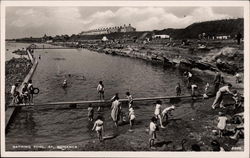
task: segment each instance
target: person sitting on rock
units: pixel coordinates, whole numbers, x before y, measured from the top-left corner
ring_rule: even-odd
[[[232,136],[230,136],[231,139],[235,139],[235,140],[239,138],[240,135],[244,136],[244,118],[241,123],[240,125],[239,123],[238,127],[237,125],[235,129],[234,128],[235,134]]]

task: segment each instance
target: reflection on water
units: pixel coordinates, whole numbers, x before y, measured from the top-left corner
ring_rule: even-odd
[[[40,92],[34,99],[36,103],[42,102],[65,101],[90,100],[95,100],[99,98],[96,89],[97,85],[100,80],[104,81],[106,99],[111,98],[115,93],[119,93],[120,98],[125,98],[125,92],[130,91],[134,98],[143,97],[162,96],[175,95],[175,85],[180,81],[183,93],[187,93],[187,90],[183,87],[183,83],[177,71],[169,69],[164,69],[141,60],[103,54],[82,49],[52,49],[50,50],[35,50],[35,57],[41,56],[39,63],[33,78],[33,85],[40,88]],[[76,143],[96,137],[94,132],[90,131],[94,123],[88,122],[87,115],[87,105],[73,109],[67,105],[63,106],[51,106],[28,108],[23,108],[17,116],[15,121],[10,128],[9,132],[6,137],[7,149],[11,149],[11,145],[19,144],[60,145],[64,145]],[[153,114],[153,100],[146,102],[135,102],[136,123],[135,128],[145,128],[148,124],[150,119]],[[121,134],[127,131],[129,125],[124,125],[119,127],[118,131],[114,131],[114,125],[110,117],[110,104],[99,114],[104,116],[104,120],[105,131],[107,135],[116,133]],[[186,114],[190,110],[190,103],[180,106],[181,102],[176,105],[182,108],[176,110],[175,115]],[[62,85],[64,79],[67,79],[68,87],[64,89]],[[123,106],[123,111],[128,116],[128,110],[125,103]],[[98,115],[95,108],[94,118]],[[164,106],[169,106],[168,101]],[[196,105],[191,105],[193,108]]]

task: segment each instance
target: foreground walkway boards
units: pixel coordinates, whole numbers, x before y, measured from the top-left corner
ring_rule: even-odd
[[[24,105],[26,104],[13,105],[11,105],[15,107],[30,106],[38,106],[55,105],[65,105],[76,104],[80,104],[97,103],[111,103],[111,100],[94,100],[90,101],[74,101],[60,102],[56,102],[42,103],[32,104],[28,105],[30,104]],[[189,96],[164,96],[160,97],[156,97],[140,98],[134,98],[133,101],[143,101],[150,100],[167,99],[171,99],[169,100],[178,99],[184,98],[199,99],[203,97],[201,96],[195,96],[197,97]],[[118,101],[123,102],[125,102],[129,100],[127,99],[121,99]]]

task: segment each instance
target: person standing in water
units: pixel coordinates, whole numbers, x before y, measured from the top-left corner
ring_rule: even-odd
[[[116,127],[118,126],[118,122],[120,117],[121,109],[121,103],[119,101],[119,97],[117,96],[115,96],[113,100],[115,101],[112,102],[111,111],[111,117],[114,122]]]
[[[191,87],[191,96],[194,96],[192,97],[196,96],[196,92],[198,88],[199,87],[195,84],[192,84]]]
[[[161,128],[165,128],[162,123],[161,112],[161,107],[162,101],[158,100],[156,102],[155,109],[154,113],[156,118],[159,119]]]
[[[129,131],[132,131],[132,128],[134,124],[135,119],[135,117],[136,119],[134,110],[131,106],[131,108],[129,108],[129,117],[130,127]]]
[[[150,148],[154,148],[153,145],[154,147],[154,142],[156,138],[156,132],[158,129],[157,123],[157,119],[154,117],[152,117],[151,120],[149,127],[149,133],[150,137],[149,142],[149,146]]]
[[[94,108],[93,108],[91,103],[90,102],[88,109],[88,117],[89,121],[93,121],[94,113]]]
[[[217,71],[216,72],[213,83],[214,85],[214,93],[215,95],[218,90],[219,90],[220,86],[220,85],[222,81],[221,73]]]
[[[99,81],[99,83],[97,87],[97,90],[99,94],[100,100],[104,100],[104,86],[102,81]]]
[[[97,118],[92,129],[92,130],[96,130],[99,141],[102,142],[103,140],[103,130],[104,132],[103,124],[104,124],[102,116],[97,116]]]
[[[176,91],[176,95],[179,96],[181,95],[181,88],[180,83],[177,83],[177,86],[175,87]]]
[[[126,94],[128,101],[128,108],[131,108],[133,104],[133,98],[131,94],[129,93],[131,92],[126,92]]]
[[[63,83],[62,87],[65,88],[67,87],[67,81],[66,78],[63,82]]]

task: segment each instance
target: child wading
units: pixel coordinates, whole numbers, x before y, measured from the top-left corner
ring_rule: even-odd
[[[156,130],[158,130],[157,124],[157,120],[154,116],[153,118],[152,116],[149,128],[149,133],[150,137],[149,142],[149,147],[152,148],[153,148],[155,139],[156,139]]]
[[[126,94],[128,101],[128,107],[131,108],[133,104],[133,99],[131,94],[129,93],[131,92],[126,92]]]
[[[181,88],[180,83],[177,83],[177,86],[175,87],[176,91],[176,95],[179,96],[181,95]]]
[[[97,87],[97,90],[99,94],[100,100],[104,100],[104,86],[102,81],[99,81],[99,83]]]
[[[88,117],[89,121],[93,121],[94,114],[94,110],[91,103],[90,105],[89,103],[88,112]]]
[[[162,102],[159,100],[157,100],[156,103],[155,108],[155,112],[154,113],[156,118],[159,119],[161,128],[165,128],[162,123],[161,112],[161,106]]]
[[[92,129],[92,130],[96,130],[98,138],[100,141],[100,142],[103,141],[103,132],[104,130],[103,125],[104,121],[103,123],[103,118],[101,116],[97,116],[97,118]]]
[[[228,117],[224,116],[226,115],[221,112],[219,112],[219,114],[218,121],[219,121],[217,126],[219,130],[219,137],[222,137],[223,132],[225,131],[227,118]]]
[[[132,128],[134,124],[135,118],[136,118],[135,115],[134,109],[131,107],[129,110],[129,115],[130,127],[129,131],[132,131]]]

